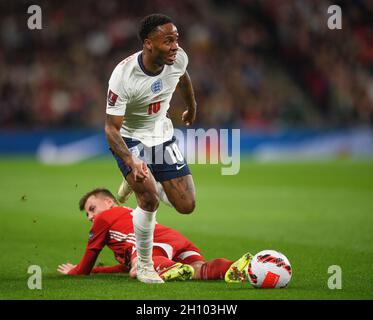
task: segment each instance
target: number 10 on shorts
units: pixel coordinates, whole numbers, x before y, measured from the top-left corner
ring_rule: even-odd
[[[150,115],[154,113],[156,113],[160,110],[161,104],[160,102],[156,102],[151,104],[148,106],[148,115]]]
[[[177,145],[174,143],[170,145],[172,146],[167,146],[165,149],[168,153],[171,159],[171,162],[173,162],[169,164],[174,164],[178,162],[183,162],[184,160],[183,156]]]

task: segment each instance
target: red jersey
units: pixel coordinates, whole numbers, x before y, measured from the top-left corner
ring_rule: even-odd
[[[102,249],[106,245],[113,251],[115,258],[120,264],[113,272],[124,272],[130,270],[130,262],[135,254],[135,237],[132,219],[132,209],[118,206],[102,212],[95,217],[92,228],[89,233],[89,238],[86,250],[83,258],[79,264],[68,273],[71,274],[88,274],[91,272],[100,272],[100,267],[93,268],[99,254]],[[166,256],[171,260],[179,258],[179,260],[185,259],[191,255],[201,256],[199,251],[190,241],[177,231],[156,223],[154,234],[154,247],[158,247],[162,248]]]

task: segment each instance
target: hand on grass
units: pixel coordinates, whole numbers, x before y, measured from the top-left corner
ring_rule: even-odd
[[[69,274],[70,271],[76,267],[77,266],[70,263],[65,263],[67,264],[63,264],[59,265],[57,271],[61,273],[61,274],[65,274],[65,275]]]

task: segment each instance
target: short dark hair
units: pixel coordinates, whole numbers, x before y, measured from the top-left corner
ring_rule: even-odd
[[[96,196],[102,195],[111,198],[117,205],[118,203],[115,197],[114,196],[108,189],[104,188],[96,188],[91,191],[87,193],[80,199],[79,203],[79,207],[80,211],[83,211],[86,203],[89,197],[93,195]]]
[[[153,30],[159,26],[162,25],[169,23],[173,23],[173,20],[169,17],[163,14],[152,14],[145,17],[141,20],[138,32],[138,36],[143,43],[144,41]]]

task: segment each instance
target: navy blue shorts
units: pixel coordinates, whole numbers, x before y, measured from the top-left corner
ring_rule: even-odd
[[[177,144],[176,139],[174,135],[171,140],[167,141],[162,144],[152,147],[147,147],[140,142],[140,141],[129,138],[123,138],[130,152],[140,159],[145,162],[151,171],[156,181],[162,182],[191,174],[189,167]],[[120,157],[119,157],[110,149],[117,162],[118,166],[124,177],[126,177],[131,170],[123,161]]]

